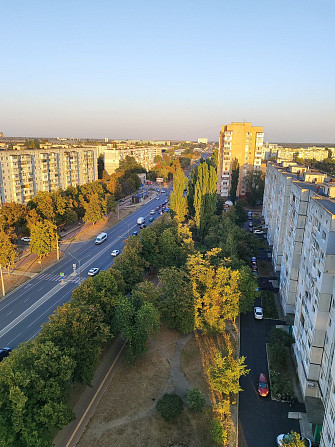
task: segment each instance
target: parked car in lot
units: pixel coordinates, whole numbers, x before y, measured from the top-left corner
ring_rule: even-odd
[[[111,252],[111,256],[116,257],[118,254],[119,256],[120,251],[116,249]]]
[[[248,222],[249,227],[253,227],[253,224],[251,220],[250,222]]]
[[[249,227],[249,232],[253,233],[253,227]]]
[[[264,373],[260,373],[258,377],[257,387],[257,391],[260,396],[263,397],[264,397],[268,396],[269,392],[269,387],[267,378],[265,374]]]
[[[88,272],[88,276],[94,276],[98,274],[100,270],[99,268],[91,268]]]
[[[266,233],[262,230],[256,229],[252,232],[257,235],[262,235]]]
[[[2,347],[4,348],[0,348],[0,362],[6,357],[8,357],[10,352],[11,352],[11,348],[7,347]]]
[[[31,240],[31,238],[27,237],[23,237],[22,236],[21,241],[26,242],[30,242]]]
[[[255,319],[257,319],[262,320],[263,318],[263,311],[262,307],[260,307],[256,306],[255,308],[254,306],[254,315]]]
[[[281,434],[277,436],[277,446],[282,447],[283,447],[291,440],[292,440],[293,435],[290,433],[286,433],[288,434]],[[312,444],[310,440],[311,439],[305,438],[301,436],[301,439],[306,447],[311,447],[312,445]]]

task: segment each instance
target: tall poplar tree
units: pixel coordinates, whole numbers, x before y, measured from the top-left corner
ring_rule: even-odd
[[[214,167],[210,166],[210,168],[207,163],[202,163],[199,165],[197,179],[195,186],[194,198],[195,220],[199,235],[203,239],[205,231],[211,218],[214,214],[216,210],[217,196],[216,190],[217,184],[217,175]]]
[[[236,194],[239,178],[239,164],[237,159],[235,158],[232,163],[231,183],[230,196],[231,201],[235,204],[236,198]]]
[[[177,168],[177,169],[173,177],[173,190],[170,195],[170,203],[171,215],[180,223],[184,221],[187,213],[187,197],[184,193],[184,189],[186,188],[188,181],[181,168]]]

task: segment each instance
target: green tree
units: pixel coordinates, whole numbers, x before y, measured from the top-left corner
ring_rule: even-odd
[[[216,210],[217,194],[216,192],[217,178],[215,170],[211,165],[209,169],[207,163],[200,163],[198,170],[197,180],[195,185],[194,196],[195,222],[198,230],[199,236],[203,239],[206,230],[211,217],[213,216]]]
[[[49,220],[50,222],[55,223],[56,214],[54,208],[53,200],[52,199],[51,194],[45,191],[39,191],[34,198],[29,201],[27,205],[28,209],[35,209],[39,216],[43,219]]]
[[[116,269],[120,272],[124,281],[126,285],[126,292],[130,292],[135,285],[143,280],[144,271],[147,266],[147,262],[143,258],[141,252],[141,244],[138,238],[133,238],[132,242],[129,240],[125,247],[123,251],[115,260],[113,265],[112,270]]]
[[[206,404],[206,400],[204,396],[198,388],[193,388],[187,391],[187,403],[191,411],[197,412],[201,412]]]
[[[2,268],[8,268],[8,274],[9,272],[9,268],[14,265],[14,262],[17,256],[17,254],[15,246],[11,241],[10,237],[2,230],[0,230],[0,262],[1,276],[2,274]]]
[[[228,437],[228,433],[227,429],[224,428],[222,422],[219,420],[213,419],[211,422],[210,427],[210,431],[212,438],[217,445],[222,446],[226,442]]]
[[[178,222],[183,222],[187,214],[187,197],[184,193],[184,189],[186,188],[188,181],[187,177],[186,177],[183,172],[180,168],[176,170],[173,179],[173,190],[170,195],[170,202],[171,216],[175,218]]]
[[[232,393],[235,394],[242,390],[239,383],[239,380],[242,375],[247,375],[250,371],[244,363],[246,357],[235,358],[232,348],[227,347],[227,355],[223,356],[221,352],[217,352],[214,359],[214,363],[209,367],[208,372],[209,382],[211,386],[215,391],[228,395]]]
[[[230,200],[235,204],[236,199],[236,195],[239,178],[239,164],[237,159],[235,158],[232,163],[231,182],[230,196]]]
[[[165,394],[158,402],[156,406],[157,409],[166,422],[174,422],[181,413],[183,409],[183,402],[181,398],[176,394],[172,393],[173,394]]]
[[[239,199],[235,204],[235,214],[236,218],[235,221],[237,225],[242,226],[246,221],[247,223],[248,217],[247,213],[245,210],[243,204],[244,206],[244,200]]]
[[[252,310],[254,303],[255,299],[258,295],[257,289],[258,285],[257,280],[252,272],[251,268],[247,266],[243,266],[239,269],[240,275],[239,284],[239,288],[241,292],[239,303],[239,312],[242,313]]]
[[[154,284],[150,281],[145,280],[135,285],[131,293],[133,301],[137,303],[141,302],[142,303],[147,302],[151,303],[156,306],[158,302],[159,297],[159,293],[157,289]]]
[[[162,269],[159,275],[159,292],[160,296],[159,307],[162,317],[166,321],[170,327],[179,329],[183,333],[191,333],[194,329],[194,303],[192,287],[188,274],[184,270],[173,267]]]
[[[255,205],[257,201],[261,201],[263,199],[264,189],[264,174],[259,170],[250,170],[244,177],[244,184],[246,188],[247,194],[247,200],[250,205]]]
[[[49,254],[56,249],[57,245],[57,236],[56,227],[51,221],[45,220],[44,222],[38,221],[30,227],[31,237],[30,248],[31,252],[37,254],[41,258]]]

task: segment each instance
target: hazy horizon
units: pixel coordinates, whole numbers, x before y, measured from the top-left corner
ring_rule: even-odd
[[[217,142],[222,125],[235,121],[246,121],[264,128],[264,141],[298,142],[305,143],[313,141],[323,144],[335,141],[335,95],[333,45],[335,34],[333,23],[335,4],[329,0],[299,2],[286,0],[279,2],[240,0],[236,2],[221,0],[187,0],[164,3],[148,0],[141,3],[130,0],[121,2],[81,0],[50,2],[18,0],[15,4],[7,2],[2,5],[2,49],[0,130],[8,137],[51,135],[70,138],[151,139],[196,140],[201,136]]]

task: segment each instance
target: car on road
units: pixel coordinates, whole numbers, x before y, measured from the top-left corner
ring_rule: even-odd
[[[155,211],[159,211],[159,207],[157,207],[156,206]]]
[[[149,217],[149,222],[150,222],[154,221],[154,217],[152,216]]]
[[[100,270],[99,268],[91,268],[88,272],[88,276],[94,276],[98,274]]]
[[[285,434],[281,434],[277,436],[277,446],[281,447],[286,445],[286,442],[289,442],[292,438],[292,433],[289,433]],[[307,438],[305,438],[301,436],[301,439],[306,447],[311,447],[312,445],[311,441]],[[285,439],[285,443],[284,445],[284,441]]]
[[[144,224],[140,225],[140,229],[142,229],[146,228],[146,224],[142,223]]]
[[[163,190],[161,190],[161,193],[164,194],[166,192],[163,188]]]
[[[150,212],[150,215],[154,215],[155,214],[155,210],[153,208]]]
[[[255,229],[253,232],[254,234],[259,235],[263,235],[264,233],[264,231],[263,230]]]
[[[267,377],[264,373],[260,373],[258,377],[257,387],[257,391],[258,393],[261,397],[265,397],[268,396],[269,392],[269,387]]]
[[[111,252],[111,256],[116,257],[118,254],[119,256],[120,251],[116,249]]]
[[[168,199],[165,199],[165,200],[166,205],[169,201]]]
[[[132,234],[132,236],[137,236],[138,235],[138,231],[134,231]]]
[[[262,307],[260,307],[256,306],[255,308],[254,306],[254,318],[257,319],[262,320],[263,318],[263,311]]]
[[[160,197],[158,196],[157,195],[156,200],[160,200]]]
[[[10,352],[11,352],[11,348],[7,347],[2,347],[4,348],[0,348],[0,362],[6,357],[8,357]]]
[[[26,242],[30,242],[31,240],[31,238],[27,237],[23,237],[22,236],[21,241]]]

